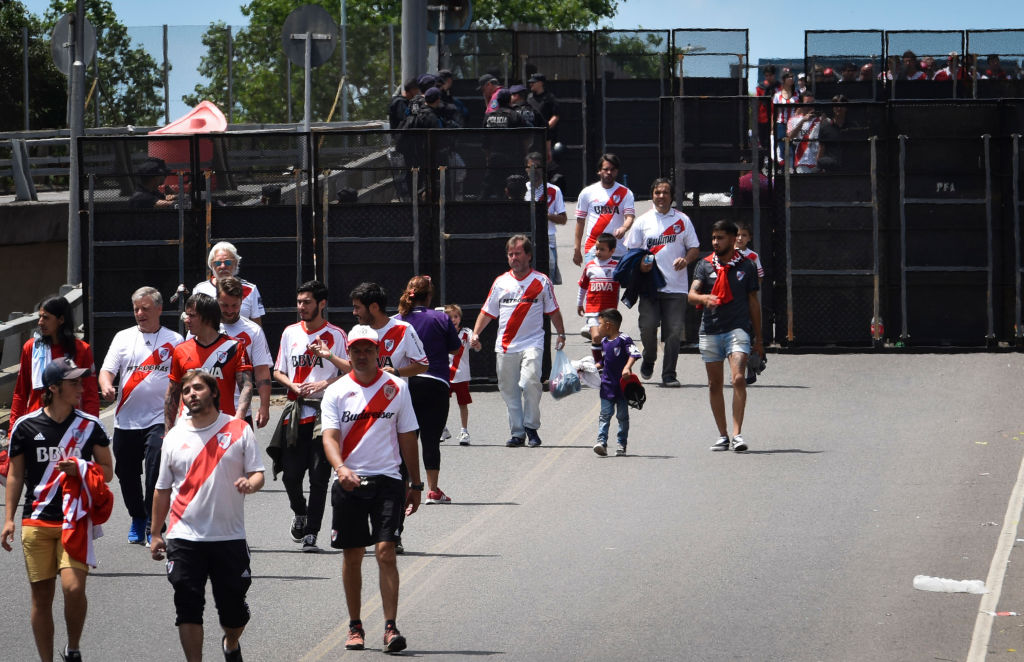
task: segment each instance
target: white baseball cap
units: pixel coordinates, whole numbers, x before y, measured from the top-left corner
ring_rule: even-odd
[[[375,345],[379,344],[377,332],[371,327],[367,325],[355,325],[348,334],[347,347],[351,347],[355,343],[361,341],[366,341],[371,342]]]

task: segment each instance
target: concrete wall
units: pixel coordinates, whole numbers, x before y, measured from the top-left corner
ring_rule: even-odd
[[[67,259],[67,203],[30,202],[0,204],[0,319],[7,320],[12,312],[31,312],[43,297],[55,293],[66,281]]]

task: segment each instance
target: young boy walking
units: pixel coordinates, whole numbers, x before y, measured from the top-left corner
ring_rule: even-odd
[[[641,354],[630,337],[620,332],[622,316],[615,308],[607,308],[598,314],[599,323],[596,328],[601,342],[602,353],[600,362],[601,378],[600,394],[601,402],[597,442],[593,447],[594,453],[603,457],[607,455],[607,443],[611,416],[614,411],[618,425],[616,456],[626,455],[629,426],[629,417],[628,404],[619,381],[627,375],[631,374],[634,363],[641,358]]]
[[[450,395],[455,394],[459,408],[461,423],[461,430],[458,437],[459,445],[468,446],[471,442],[468,426],[469,412],[468,405],[473,403],[469,389],[469,382],[471,377],[469,357],[466,352],[470,345],[471,329],[462,326],[462,309],[456,304],[449,304],[444,307],[444,311],[449,317],[457,330],[461,346],[455,353],[450,356]],[[441,440],[451,437],[446,427]]]

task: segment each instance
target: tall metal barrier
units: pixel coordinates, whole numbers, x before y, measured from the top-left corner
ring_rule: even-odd
[[[891,108],[893,127],[899,131],[898,146],[900,253],[900,293],[901,325],[900,338],[903,342],[977,345],[995,342],[998,323],[995,280],[998,267],[995,244],[997,212],[1002,209],[1000,190],[993,185],[996,154],[990,130],[999,127],[998,104],[974,103],[966,114],[963,107],[914,104],[898,104]],[[946,132],[928,131],[938,126],[946,127]]]
[[[805,35],[805,55],[804,70],[808,75],[808,83],[817,99],[825,101],[840,93],[849,100],[874,100],[878,98],[881,81],[878,74],[883,71],[885,47],[884,32],[880,30],[806,30]],[[857,70],[854,80],[825,80],[824,71],[830,68],[842,78],[850,64]]]
[[[953,98],[964,94],[957,82],[958,74],[945,81],[924,79],[911,79],[923,59],[930,59],[938,63],[937,68],[941,68],[951,53],[965,53],[965,33],[959,30],[885,31],[886,47],[886,59],[884,76],[890,99],[926,99]],[[903,55],[910,50],[914,55],[913,62],[907,62]],[[971,79],[967,75],[962,83],[969,84]],[[971,67],[971,63],[960,63],[960,65]],[[970,91],[964,96],[971,96]]]
[[[1024,70],[1024,30],[999,30],[966,30],[966,53],[977,59],[975,63],[979,76],[973,87],[974,98],[1024,98],[1024,79],[1020,76]]]
[[[133,324],[131,295],[139,286],[148,285],[160,290],[165,302],[163,324],[171,328],[179,328],[175,305],[169,301],[180,283],[195,283],[203,277],[202,239],[195,213],[199,205],[199,191],[193,178],[199,146],[193,137],[82,138],[82,260],[85,292],[84,321],[87,340],[96,348],[97,360],[101,360],[114,334]],[[163,157],[170,172],[166,175],[146,178],[140,174],[140,168],[150,156]],[[145,187],[159,186],[159,193],[150,194]],[[157,197],[161,200],[158,207],[153,204]]]
[[[673,76],[676,82],[675,93],[680,96],[725,96],[744,95],[747,90],[747,70],[749,59],[749,30],[690,28],[672,30]]]
[[[600,88],[600,121],[602,150],[626,156],[621,175],[624,182],[642,191],[650,181],[659,176],[658,159],[658,134],[659,98],[668,94],[673,86],[669,58],[671,35],[670,31],[607,31],[595,32],[596,70]]]
[[[203,207],[205,256],[218,241],[227,241],[235,245],[242,257],[239,275],[255,283],[259,289],[266,312],[262,324],[272,347],[276,345],[284,328],[295,321],[295,290],[299,284],[313,278],[314,270],[311,226],[313,210],[310,176],[308,135],[289,133],[230,133],[197,138],[200,146],[200,171],[204,179]],[[204,153],[204,145],[209,145],[209,154]]]
[[[1022,320],[1022,305],[1024,305],[1024,240],[1022,230],[1022,210],[1024,206],[1024,170],[1022,166],[1021,143],[1021,133],[1015,133],[1011,136],[1012,144],[1012,211],[1014,254],[1014,270],[1013,274],[1014,288],[1014,319],[1013,338],[1017,345],[1024,343],[1024,320]]]

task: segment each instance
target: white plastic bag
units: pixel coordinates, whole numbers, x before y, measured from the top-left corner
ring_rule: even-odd
[[[583,387],[600,388],[601,382],[601,375],[591,355],[571,362],[580,379]]]
[[[567,356],[563,350],[556,350],[553,358],[551,374],[549,380],[549,389],[551,394],[556,400],[573,393],[578,392],[581,388],[580,379]]]

